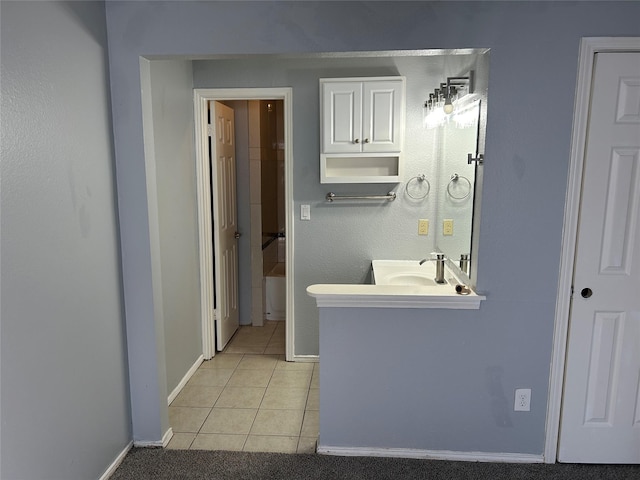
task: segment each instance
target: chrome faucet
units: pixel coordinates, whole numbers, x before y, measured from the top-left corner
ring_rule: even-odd
[[[429,259],[429,258],[422,259],[419,263],[421,265],[428,261],[432,260],[436,262],[436,275],[434,279],[435,282],[440,284],[445,283],[444,274],[445,254],[437,252],[433,252],[434,258]]]

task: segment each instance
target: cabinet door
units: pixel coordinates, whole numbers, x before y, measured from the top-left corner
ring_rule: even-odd
[[[402,106],[404,85],[402,80],[364,81],[363,137],[363,152],[400,152],[403,127],[402,122]]]
[[[358,153],[362,151],[362,82],[327,82],[322,84],[323,96],[322,114],[323,130],[322,149],[323,153]]]

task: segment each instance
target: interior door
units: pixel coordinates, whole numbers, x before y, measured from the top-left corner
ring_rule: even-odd
[[[236,170],[234,116],[234,110],[220,103],[212,101],[209,108],[212,113],[212,134],[214,138],[212,145],[212,194],[214,199],[213,212],[213,227],[215,262],[216,316],[216,347],[218,351],[222,350],[238,328],[239,322],[238,299],[238,276],[237,219],[236,196]]]
[[[558,459],[563,462],[590,463],[640,463],[640,52],[630,53],[596,53],[584,164],[583,182],[573,279],[574,290],[570,316]]]

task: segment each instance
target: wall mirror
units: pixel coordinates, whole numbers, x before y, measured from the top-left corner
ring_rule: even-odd
[[[438,161],[437,184],[438,202],[436,248],[444,253],[469,276],[471,272],[472,237],[474,215],[474,201],[476,190],[476,171],[479,154],[479,136],[482,101],[476,96],[472,96],[464,104],[458,105],[446,123],[438,126],[436,147]]]
[[[432,193],[429,204],[435,222],[432,229],[435,250],[444,253],[448,259],[468,276],[471,284],[475,285],[476,274],[474,253],[477,249],[477,241],[480,219],[480,207],[488,99],[489,51],[485,50],[472,55],[448,55],[443,70],[446,74],[430,84],[431,89],[426,92],[423,116],[424,136],[428,144],[426,170],[432,177]]]

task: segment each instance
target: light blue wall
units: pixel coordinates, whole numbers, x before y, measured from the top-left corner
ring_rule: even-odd
[[[533,340],[540,337],[536,322],[521,324],[516,320],[522,315],[516,302],[495,312],[488,301],[478,310],[352,308],[322,308],[320,322],[320,430],[319,447],[337,447],[498,453],[543,454],[549,347]],[[531,412],[513,412],[514,388],[532,388]],[[536,314],[541,318],[553,317],[553,309],[536,306]],[[507,326],[502,316],[507,316],[514,327]],[[521,339],[529,339],[530,344],[523,345]]]
[[[1,418],[2,453],[0,475],[2,479],[98,479],[131,441],[130,415],[115,186],[113,141],[111,127],[105,12],[103,2],[2,2],[1,7],[1,68],[2,109],[1,174],[2,233]]]
[[[475,345],[469,352],[462,347],[456,364],[501,369],[504,389],[526,385],[533,387],[533,428],[520,430],[518,448],[529,453],[542,451],[542,428],[548,379],[575,86],[579,40],[584,36],[640,36],[640,4],[633,2],[255,2],[107,2],[107,13],[125,298],[129,334],[134,434],[156,436],[160,417],[157,389],[147,383],[157,377],[157,364],[151,359],[155,350],[153,302],[140,100],[139,55],[171,55],[201,57],[218,54],[287,53],[436,48],[486,47],[491,49],[490,84],[481,226],[479,240],[477,286],[489,297],[473,318],[474,330],[454,312],[443,319],[443,340]],[[316,251],[344,238],[362,237],[358,245],[366,248],[372,240],[360,231],[338,223],[327,228],[312,221],[296,231],[297,290],[331,273],[338,282],[353,278],[351,258],[362,253],[334,247],[330,259]],[[304,128],[296,139],[294,167],[296,204],[317,200],[306,192],[320,192],[317,176],[317,131],[315,127]],[[487,387],[475,384],[470,396],[483,396]],[[392,221],[376,225],[379,229],[398,229]],[[376,251],[377,256],[396,250],[396,244]],[[371,223],[379,220],[371,213]],[[474,353],[485,352],[480,359]]]
[[[150,96],[149,115],[150,124],[145,123],[145,135],[154,143],[146,157],[147,165],[151,164],[156,174],[147,180],[156,183],[147,192],[155,191],[151,202],[156,207],[159,244],[158,261],[160,268],[164,346],[167,382],[167,393],[171,393],[202,353],[197,207],[193,99],[193,83],[191,61],[163,60],[147,61],[143,68],[148,70]]]

